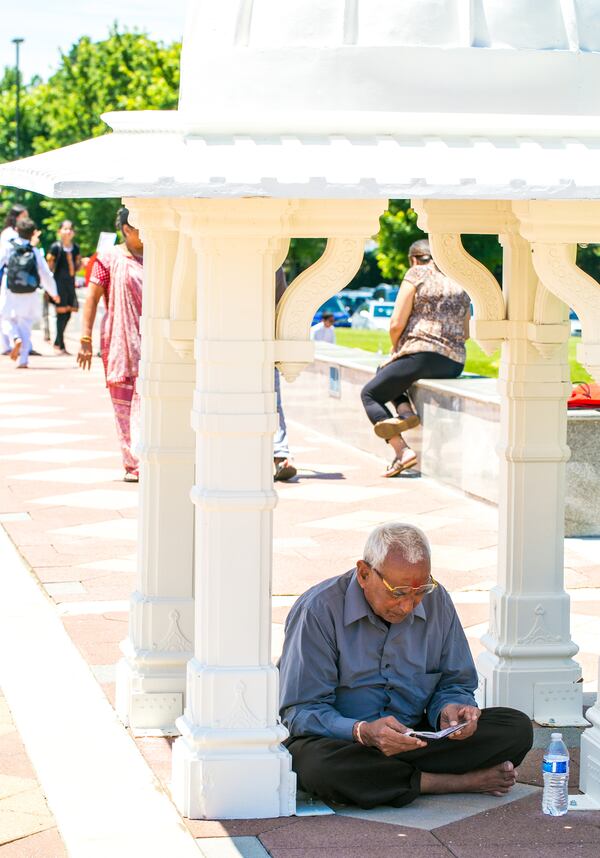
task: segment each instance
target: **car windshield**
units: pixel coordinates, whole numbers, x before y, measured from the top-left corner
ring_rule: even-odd
[[[331,298],[323,304],[321,308],[320,308],[322,312],[339,313],[345,313],[345,309],[338,297]]]
[[[391,317],[393,310],[393,306],[387,305],[375,305],[373,309],[373,316],[381,318],[387,318]]]

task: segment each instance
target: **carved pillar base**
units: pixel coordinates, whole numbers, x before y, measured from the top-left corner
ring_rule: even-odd
[[[278,721],[257,714],[266,711],[277,712],[278,674],[275,666],[254,670],[233,669],[225,672],[221,669],[204,667],[194,660],[188,664],[188,684],[194,690],[184,717],[177,722],[182,734],[173,747],[173,798],[181,814],[191,818],[257,818],[288,816],[295,812],[296,777],[291,768],[291,757],[281,743],[287,736],[287,731]]]

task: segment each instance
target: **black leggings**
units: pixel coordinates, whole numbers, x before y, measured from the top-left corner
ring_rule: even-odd
[[[55,346],[63,349],[65,348],[64,337],[64,333],[71,316],[70,311],[65,313],[56,313],[56,331]]]
[[[373,425],[392,416],[385,403],[392,402],[397,406],[408,401],[406,391],[416,381],[423,378],[456,378],[461,374],[464,365],[438,353],[432,352],[422,352],[403,356],[378,369],[376,374],[361,390],[361,399],[369,420]]]
[[[324,800],[352,804],[365,808],[381,805],[403,806],[414,800],[420,793],[421,772],[443,774],[464,774],[475,770],[488,768],[509,760],[518,767],[533,744],[533,733],[530,719],[521,712],[510,708],[498,707],[483,710],[475,734],[464,740],[441,739],[429,741],[426,747],[392,756],[386,756],[375,748],[337,739],[308,736],[290,737],[285,743],[292,756],[292,767],[297,774],[302,788]]]

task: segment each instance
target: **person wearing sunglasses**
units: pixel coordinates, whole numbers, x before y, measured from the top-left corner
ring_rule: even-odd
[[[516,783],[518,766],[532,746],[533,736],[530,718],[517,710],[501,707],[479,710],[473,695],[479,681],[468,644],[449,593],[432,577],[429,542],[421,530],[411,525],[393,522],[378,526],[367,539],[363,556],[350,571],[312,587],[297,600],[288,617],[280,668],[280,714],[291,735],[286,741],[301,788],[322,799],[370,808],[379,805],[402,806],[427,793],[476,792],[502,796]],[[459,730],[443,738],[427,740],[412,731],[435,731],[464,724]]]

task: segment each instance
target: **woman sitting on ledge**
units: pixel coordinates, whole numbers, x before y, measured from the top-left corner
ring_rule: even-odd
[[[433,262],[428,241],[424,239],[413,243],[409,249],[410,268],[405,276],[397,296],[390,324],[391,353],[389,358],[380,366],[374,378],[365,385],[361,393],[362,402],[376,434],[392,446],[395,456],[385,473],[384,477],[393,477],[414,466],[417,461],[416,455],[404,440],[401,433],[419,424],[419,418],[412,408],[407,395],[408,388],[416,381],[423,378],[457,378],[463,370],[466,355],[465,341],[468,337],[468,323],[470,315],[470,299],[462,289],[442,273]],[[396,407],[394,416],[386,406],[389,401]]]

